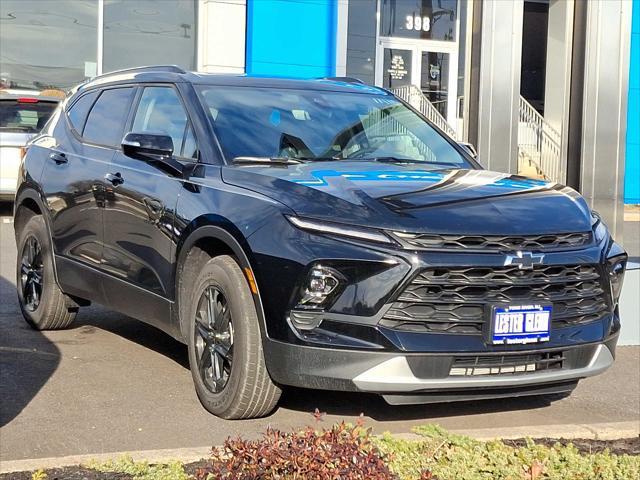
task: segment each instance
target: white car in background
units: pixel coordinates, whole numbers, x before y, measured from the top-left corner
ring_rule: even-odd
[[[12,201],[15,194],[18,170],[27,142],[39,132],[51,116],[58,103],[65,97],[63,92],[50,90],[41,92],[24,90],[0,90],[0,201]]]

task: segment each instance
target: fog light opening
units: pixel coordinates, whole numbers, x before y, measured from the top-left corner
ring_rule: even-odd
[[[315,265],[309,272],[304,287],[304,292],[296,308],[321,308],[325,306],[328,300],[336,291],[340,283],[340,274],[334,270],[320,265]]]

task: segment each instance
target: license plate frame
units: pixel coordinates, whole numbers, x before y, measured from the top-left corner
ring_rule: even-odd
[[[492,304],[489,311],[488,327],[486,333],[486,342],[491,345],[518,345],[537,344],[548,342],[550,338],[553,307],[551,303],[529,303],[527,304]]]

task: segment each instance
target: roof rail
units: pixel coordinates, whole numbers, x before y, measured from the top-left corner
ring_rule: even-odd
[[[353,77],[344,76],[341,76],[337,77],[322,77],[321,80],[337,81],[342,82],[354,84],[360,84],[365,85],[365,82],[357,78]]]
[[[158,72],[174,73],[181,74],[186,74],[187,72],[182,68],[176,65],[153,65],[149,66],[144,66],[129,68],[108,72],[93,78],[97,78],[116,74],[129,73]]]

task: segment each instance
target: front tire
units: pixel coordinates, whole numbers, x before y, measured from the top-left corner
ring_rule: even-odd
[[[26,322],[36,330],[54,330],[67,328],[74,320],[78,309],[65,295],[57,285],[55,278],[52,252],[45,222],[41,215],[34,215],[27,222],[18,236],[17,243],[17,275],[16,282],[18,298],[21,311]]]
[[[271,380],[266,367],[258,318],[251,292],[240,267],[233,257],[224,255],[208,259],[205,264],[195,262],[185,269],[186,304],[184,310],[189,323],[188,346],[190,367],[197,395],[202,404],[209,412],[226,419],[241,419],[262,417],[270,413],[277,404],[281,391]]]

